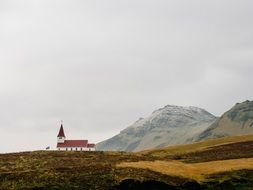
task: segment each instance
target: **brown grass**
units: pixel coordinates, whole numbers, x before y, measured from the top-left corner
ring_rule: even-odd
[[[234,184],[236,187],[241,184],[243,188],[246,182],[249,187],[253,187],[253,160],[252,147],[253,135],[249,136],[241,136],[225,138],[187,145],[176,146],[155,150],[136,153],[114,152],[70,152],[48,151],[28,152],[4,154],[0,154],[0,189],[81,189],[100,190],[111,189],[114,185],[118,185],[123,179],[132,179],[141,181],[150,180],[154,180],[161,181],[176,187],[180,187],[188,182],[192,182],[192,179],[203,182],[203,184],[208,183],[216,189],[216,181],[219,186],[220,182],[223,178]],[[186,163],[187,160],[198,162],[199,163]],[[238,170],[248,168],[248,172]],[[234,155],[241,157],[235,160]],[[225,158],[231,160],[220,160]],[[171,159],[181,159],[180,161]],[[234,144],[237,142],[245,142],[241,143]],[[182,156],[180,158],[174,156]]]
[[[243,142],[238,142],[227,144],[219,145],[207,148],[206,149],[188,153],[172,156],[171,157],[171,158],[185,162],[195,163],[212,161],[225,160],[232,159],[249,158],[253,158],[253,153],[252,149],[253,145],[253,141],[245,141]]]
[[[249,141],[253,141],[253,135],[245,135],[241,136],[237,136],[227,137],[216,139],[209,140],[197,143],[182,145],[171,146],[164,148],[153,149],[139,152],[137,154],[143,155],[147,155],[161,158],[164,157],[168,157],[174,155],[184,154],[197,151],[201,151],[211,147],[239,142]]]
[[[129,162],[125,162],[117,165],[117,167],[125,168],[126,167],[144,169],[148,169],[153,171],[162,173],[167,175],[176,176],[187,178],[190,178],[199,181],[204,181],[207,176],[209,175],[223,172],[227,172],[235,170],[248,169],[253,169],[253,158],[245,158],[241,159],[236,159],[220,161],[215,161],[200,163],[195,163],[191,164],[173,160],[169,161],[149,161]]]

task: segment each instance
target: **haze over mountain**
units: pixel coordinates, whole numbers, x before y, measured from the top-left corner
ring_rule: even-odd
[[[109,139],[98,144],[97,148],[101,150],[111,150],[136,151],[158,147],[163,147],[176,144],[186,144],[203,140],[238,135],[242,135],[253,134],[253,101],[247,101],[237,104],[219,118],[216,117],[204,110],[196,107],[189,107],[173,106],[169,105],[155,111],[147,118],[141,118],[136,122],[122,131],[117,135]]]
[[[97,145],[97,149],[102,150],[112,150],[133,151],[137,151],[157,147],[163,147],[168,145],[189,143],[193,141],[193,137],[197,136],[210,126],[217,118],[208,112],[203,109],[195,107],[185,107],[169,105],[155,111],[151,115],[146,118],[141,118],[132,125],[128,127],[112,138],[98,144]]]
[[[253,21],[253,0],[212,0],[208,1],[198,0],[177,0],[173,1],[163,0],[150,1],[144,0],[129,0],[125,1],[113,0],[102,1],[44,0],[0,0],[0,140],[0,153],[46,149],[49,145],[51,149],[56,149],[56,136],[62,119],[69,138],[74,139],[87,139],[96,143],[112,137],[140,117],[147,116],[154,110],[167,104],[187,106],[192,105],[203,108],[216,115],[221,115],[235,103],[253,98],[253,88],[251,84],[253,80]]]
[[[248,101],[247,99],[247,101],[240,103],[238,103],[228,111],[225,113],[214,123],[206,130],[201,133],[197,138],[198,141],[213,138],[217,138],[226,136],[241,135],[249,134],[253,134],[253,101]]]

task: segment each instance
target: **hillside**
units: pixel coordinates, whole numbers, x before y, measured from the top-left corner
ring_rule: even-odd
[[[207,140],[205,139],[224,137],[226,136],[241,135],[253,134],[253,101],[244,101],[246,102],[238,103],[228,111],[225,113],[215,122],[208,128],[196,137],[196,141]]]
[[[251,136],[241,136],[229,137],[186,145],[181,145],[144,151],[135,153],[117,152],[67,152],[45,151],[4,154],[0,154],[0,189],[38,189],[42,190],[47,189],[64,189],[117,190],[131,190],[138,189],[153,190],[157,189],[186,190],[196,189],[205,190],[205,189],[214,190],[220,189],[224,190],[239,189],[250,190],[253,186],[253,135]]]
[[[208,140],[196,143],[180,145],[166,147],[164,148],[152,149],[144,151],[138,152],[139,156],[140,155],[150,156],[154,158],[165,159],[180,160],[184,160],[184,162],[194,162],[193,160],[197,159],[199,154],[201,158],[201,161],[214,160],[221,160],[228,159],[243,158],[252,157],[253,153],[251,144],[253,143],[253,135],[243,135],[241,136],[233,136]]]
[[[97,149],[102,150],[132,151],[138,151],[158,147],[164,147],[170,145],[190,143],[194,141],[194,137],[197,136],[209,127],[217,118],[203,109],[195,107],[185,107],[168,105],[163,108],[157,110],[152,113],[149,117],[145,118],[141,118],[136,122],[122,131],[117,135],[107,140],[97,144]]]

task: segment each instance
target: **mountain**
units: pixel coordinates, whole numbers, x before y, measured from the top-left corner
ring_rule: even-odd
[[[196,137],[196,141],[199,141],[212,138],[216,138],[228,136],[239,135],[249,134],[253,134],[253,101],[251,101],[247,100],[247,101],[240,103],[238,103],[228,111],[225,113],[215,122],[208,128]]]
[[[108,150],[131,151],[137,151],[151,148],[160,147],[164,147],[168,145],[182,144],[186,143],[190,143],[194,141],[193,137],[197,136],[208,128],[217,118],[203,109],[195,107],[185,107],[169,105],[157,110],[152,113],[149,117],[145,118],[141,118],[132,125],[128,127],[115,136],[96,145],[97,150]]]

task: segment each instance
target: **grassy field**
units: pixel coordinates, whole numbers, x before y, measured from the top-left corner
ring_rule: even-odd
[[[119,167],[131,167],[136,168],[147,169],[158,172],[168,175],[173,176],[177,176],[181,177],[188,178],[201,182],[204,182],[209,175],[219,173],[228,172],[232,171],[245,169],[245,168],[253,170],[253,158],[246,158],[244,159],[236,159],[220,161],[213,161],[201,163],[185,163],[178,161],[170,160],[172,161],[147,161],[129,162],[121,163],[116,166]]]
[[[214,140],[188,145],[182,145],[134,153],[116,152],[69,152],[47,151],[28,152],[5,154],[0,154],[0,189],[62,189],[121,190],[146,189],[144,190],[165,189],[185,190],[192,189],[226,189],[230,190],[237,189],[247,190],[253,189],[253,136],[239,136]]]
[[[159,158],[159,159],[164,158],[173,158],[177,155],[184,155],[188,153],[197,152],[209,149],[209,148],[213,148],[216,146],[220,146],[228,144],[229,145],[236,143],[247,142],[252,142],[253,140],[253,135],[248,135],[244,136],[236,136],[228,137],[217,139],[209,140],[197,143],[182,145],[172,146],[165,148],[161,148],[143,151],[142,151],[137,154],[153,156]]]

